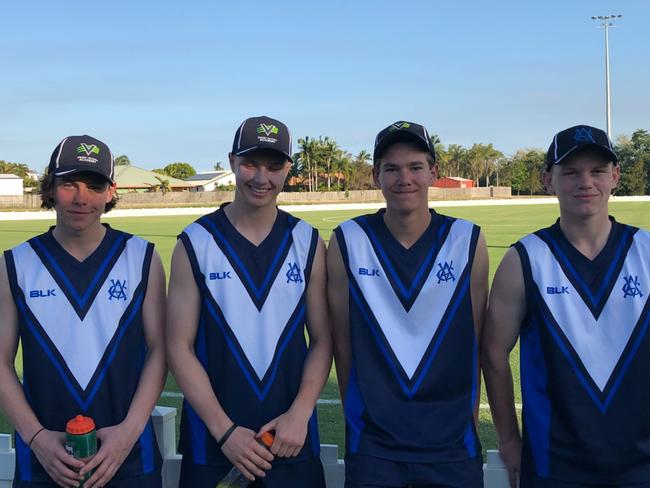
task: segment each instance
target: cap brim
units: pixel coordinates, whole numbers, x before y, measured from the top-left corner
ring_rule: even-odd
[[[293,162],[291,155],[272,146],[262,145],[256,145],[258,146],[249,147],[240,151],[234,152],[234,155],[241,156],[247,153],[257,150],[267,150],[272,151],[281,155],[289,160],[292,164]]]
[[[572,148],[563,155],[551,165],[547,165],[547,170],[553,165],[561,164],[562,162],[566,161],[568,157],[576,155],[583,151],[588,150],[593,150],[602,154],[609,161],[615,164],[619,163],[618,162],[618,158],[614,152],[609,148],[599,144],[582,144]]]
[[[92,173],[101,176],[113,185],[114,180],[109,177],[102,171],[94,165],[76,165],[73,167],[67,166],[54,171],[53,174],[58,177],[82,173]]]
[[[430,149],[426,142],[419,136],[411,132],[397,130],[384,136],[374,149],[373,156],[373,160],[375,163],[388,146],[400,142],[411,142],[416,144],[423,149],[424,152],[431,153]]]

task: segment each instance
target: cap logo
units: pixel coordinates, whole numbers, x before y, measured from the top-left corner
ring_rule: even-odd
[[[256,130],[258,134],[264,134],[267,136],[269,136],[273,134],[278,134],[279,130],[275,125],[271,124],[260,124],[260,125]]]
[[[390,127],[390,131],[406,129],[410,128],[410,124],[407,122],[399,122],[394,124]]]
[[[591,143],[595,143],[591,128],[585,127],[576,127],[574,134],[574,143],[577,144]]]
[[[77,153],[81,154],[84,153],[88,156],[92,154],[99,154],[100,150],[98,146],[91,144],[81,143],[76,149]]]

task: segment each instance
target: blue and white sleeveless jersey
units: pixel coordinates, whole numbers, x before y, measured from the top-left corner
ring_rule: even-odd
[[[299,390],[307,349],[305,337],[306,309],[306,294],[318,238],[317,231],[306,223],[280,210],[269,236],[257,247],[243,237],[228,220],[222,208],[188,226],[180,236],[188,255],[201,298],[201,308],[195,347],[196,354],[209,376],[214,392],[227,415],[237,424],[256,431],[266,423],[289,409]],[[179,450],[198,464],[220,465],[229,463],[202,421],[189,403],[184,402]],[[277,458],[274,464],[300,461],[319,455],[319,445],[316,415],[314,410],[304,448],[296,458]]]
[[[349,279],[349,308],[352,361],[345,404],[347,452],[403,462],[425,463],[468,460],[482,454],[472,414],[477,392],[477,348],[471,302],[470,278],[479,230],[473,223],[432,213],[431,224],[420,239],[410,249],[404,249],[385,226],[382,212],[345,221],[335,232]]]
[[[650,386],[647,379],[650,374],[650,342],[648,338],[650,277],[650,233],[612,220],[612,230],[603,251],[592,262],[580,254],[563,235],[558,224],[525,237],[515,245],[521,259],[526,291],[527,311],[521,331],[520,343],[524,438],[522,465],[522,479],[532,475],[553,480],[591,484],[616,484],[650,482]]]
[[[147,288],[153,245],[141,239],[106,226],[106,235],[96,250],[81,263],[66,252],[49,232],[34,238],[5,253],[10,286],[17,307],[23,358],[23,388],[27,399],[37,418],[48,430],[63,431],[68,420],[79,414],[93,418],[98,429],[120,423],[125,418],[136,390],[147,350],[143,331],[142,306]],[[140,476],[160,468],[161,462],[150,421],[116,475],[117,478]],[[39,482],[50,479],[22,438],[16,433],[16,480]]]

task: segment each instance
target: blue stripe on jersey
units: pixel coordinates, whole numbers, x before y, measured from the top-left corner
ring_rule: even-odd
[[[22,481],[29,482],[32,480],[31,460],[31,450],[16,431],[15,437],[16,447],[15,445],[16,455],[16,461],[19,473]]]
[[[209,227],[212,234],[218,238],[219,242],[227,251],[226,255],[234,260],[237,266],[245,278],[248,289],[252,291],[255,296],[256,301],[260,301],[268,291],[272,279],[276,274],[278,262],[286,250],[289,239],[291,235],[291,228],[286,230],[277,251],[260,287],[258,288],[249,272],[241,259],[232,246],[228,242],[212,220],[207,218],[200,219],[201,224]],[[261,309],[261,304],[257,307]]]
[[[365,425],[362,416],[365,410],[365,405],[357,382],[356,373],[356,369],[353,363],[350,372],[344,405],[344,409],[346,422],[349,428],[348,433],[347,446],[351,453],[357,453],[362,431]]]
[[[420,282],[424,274],[431,266],[431,262],[439,250],[441,237],[445,234],[445,232],[450,225],[449,219],[441,219],[441,224],[436,237],[436,246],[433,246],[421,265],[408,290],[406,286],[399,277],[388,256],[372,228],[369,226],[365,217],[360,217],[356,219],[361,225],[368,235],[372,244],[377,250],[382,263],[390,273],[390,278],[396,283],[398,290],[404,300],[410,301],[421,283]]]
[[[379,326],[370,312],[366,303],[361,297],[361,293],[354,281],[350,280],[350,293],[377,343],[382,353],[394,374],[405,395],[410,399],[416,394],[430,367],[436,355],[450,325],[453,321],[461,303],[469,289],[469,274],[467,270],[461,278],[462,282],[456,292],[449,309],[441,326],[436,332],[429,349],[425,354],[426,360],[415,370],[410,387],[404,380],[398,362],[388,350]]]
[[[194,463],[204,465],[206,464],[207,444],[207,436],[209,435],[205,425],[187,400],[184,400],[183,405],[183,412],[186,413],[191,433],[192,459]]]
[[[630,230],[626,226],[623,231],[622,237],[616,249],[614,257],[610,263],[605,276],[598,291],[594,294],[589,286],[575,268],[571,262],[547,229],[542,230],[538,233],[545,241],[550,243],[555,255],[559,257],[561,262],[569,272],[569,277],[572,282],[577,285],[581,294],[588,299],[590,308],[595,312],[594,309],[601,309],[593,315],[597,318],[602,309],[599,305],[602,300],[606,292],[612,285],[612,278],[615,270],[621,262],[622,255],[625,248],[629,244]]]
[[[143,474],[151,473],[154,469],[154,452],[153,433],[151,425],[151,420],[148,420],[144,430],[140,437],[139,442],[141,447],[142,469]]]
[[[261,390],[260,387],[264,382],[262,381],[260,385],[251,375],[246,361],[243,357],[228,333],[224,320],[216,310],[211,298],[205,300],[209,312],[221,331],[228,347],[232,353],[251,387],[259,400],[262,401],[267,395],[274,381],[282,355],[286,347],[299,325],[304,324],[305,312],[305,304],[303,300],[289,325],[288,329],[279,345],[271,366],[265,376],[266,384]]]
[[[473,366],[472,387],[470,407],[470,412],[473,412],[475,406],[477,394],[478,372],[478,353],[476,340],[475,339],[472,351],[473,357]],[[468,452],[469,457],[472,458],[476,456],[476,438],[474,430],[474,426],[473,415],[472,415],[468,424],[468,428],[464,437],[464,444]]]
[[[521,389],[525,415],[523,419],[526,436],[530,438],[537,474],[544,477],[548,477],[549,471],[549,442],[551,407],[550,401],[546,393],[548,378],[548,373],[541,345],[538,327],[532,324],[532,326],[522,329],[520,337],[520,354],[521,362],[520,369],[529,373],[521,375]]]
[[[42,335],[32,321],[23,298],[21,297],[16,300],[17,307],[23,317],[24,321],[35,338],[60,375],[66,387],[76,402],[84,411],[88,409],[101,385],[108,369],[112,362],[118,349],[121,339],[133,320],[140,311],[140,306],[143,300],[143,295],[141,291],[134,299],[130,306],[131,311],[126,320],[120,325],[116,336],[109,346],[110,353],[99,372],[92,388],[86,397],[85,402],[80,396],[75,386],[70,380],[65,368]]]
[[[206,367],[208,359],[207,356],[207,348],[206,339],[205,322],[201,316],[199,323],[195,345],[195,353],[197,358],[204,367]]]
[[[320,452],[320,442],[319,437],[318,430],[317,409],[315,407],[309,421],[311,446],[314,456],[318,456]]]
[[[37,249],[46,259],[48,263],[56,272],[57,277],[66,285],[62,287],[67,296],[72,296],[76,302],[76,309],[84,309],[88,301],[98,290],[98,284],[106,269],[120,247],[128,236],[124,234],[119,234],[94,276],[84,295],[80,296],[75,288],[69,278],[51,254],[37,237],[29,242],[34,244]]]

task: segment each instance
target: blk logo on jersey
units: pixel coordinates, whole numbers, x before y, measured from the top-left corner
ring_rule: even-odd
[[[297,261],[292,263],[287,263],[289,269],[286,274],[287,283],[302,283],[303,281],[299,267]]]
[[[55,292],[55,289],[48,289],[46,290],[31,290],[29,294],[30,298],[41,298],[53,296],[57,296]]]
[[[556,287],[558,286],[554,287],[547,287],[546,289],[546,293],[550,295],[554,295],[569,294],[569,287],[567,286]]]
[[[117,301],[122,300],[127,301],[126,289],[127,290],[126,284],[126,280],[121,281],[119,280],[115,280],[111,279],[110,281],[111,285],[108,290],[109,296],[109,300],[116,299]]]
[[[358,274],[361,276],[370,276],[370,277],[374,276],[379,277],[380,275],[379,273],[379,269],[370,269],[361,267],[360,269],[359,267]]]
[[[445,260],[444,264],[439,262],[437,265],[439,269],[435,276],[438,280],[438,284],[442,282],[455,281],[456,278],[453,272],[454,271],[453,264],[453,260],[448,263]]]
[[[632,275],[622,278],[625,282],[625,283],[622,289],[623,293],[624,293],[623,297],[627,298],[628,296],[633,298],[637,297],[643,297],[643,294],[640,288],[640,284],[637,276],[632,277]]]
[[[223,272],[218,272],[214,273],[214,272],[209,273],[209,279],[212,280],[217,280],[232,279],[230,272],[231,271],[225,271]]]

